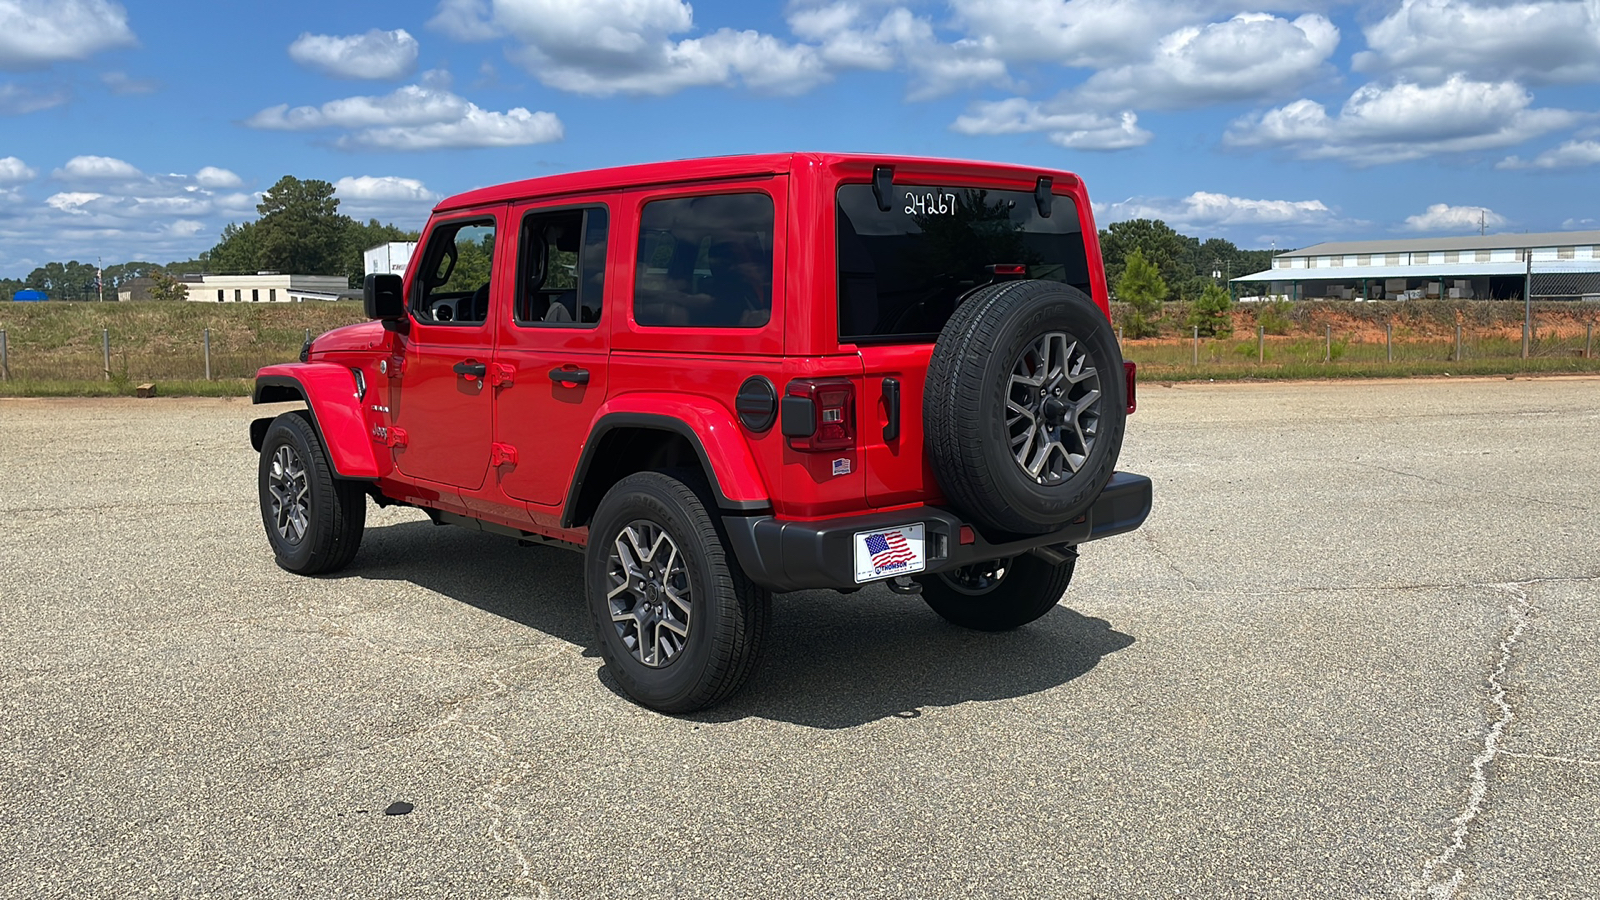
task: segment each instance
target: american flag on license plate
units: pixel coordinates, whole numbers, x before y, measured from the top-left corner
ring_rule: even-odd
[[[875,570],[880,572],[888,568],[900,567],[914,560],[915,555],[903,535],[898,531],[870,534],[865,537],[865,544],[871,556],[871,562]]]

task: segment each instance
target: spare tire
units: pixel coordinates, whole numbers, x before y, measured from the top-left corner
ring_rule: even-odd
[[[925,443],[933,471],[948,501],[979,525],[1010,533],[1042,533],[1058,529],[1088,510],[1111,476],[1120,452],[1125,423],[1126,389],[1120,350],[1107,317],[1085,293],[1067,285],[1045,281],[1017,281],[982,287],[964,300],[944,326],[931,357],[923,401]]]

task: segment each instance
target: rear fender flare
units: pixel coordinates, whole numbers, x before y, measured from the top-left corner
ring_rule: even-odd
[[[348,367],[331,363],[301,363],[269,366],[258,371],[253,396],[253,404],[303,401],[309,410],[313,424],[322,439],[338,478],[371,481],[380,477],[374,446],[366,428],[354,376]],[[251,424],[251,443],[258,451],[271,418],[254,420]]]
[[[709,479],[719,509],[747,514],[770,510],[771,500],[763,478],[746,441],[746,436],[727,409],[710,400],[672,395],[629,394],[607,402],[597,413],[572,480],[563,513],[563,527],[574,527],[586,477],[606,434],[620,428],[639,428],[666,431],[682,436],[693,449]]]

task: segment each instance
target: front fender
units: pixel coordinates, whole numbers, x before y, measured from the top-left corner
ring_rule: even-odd
[[[315,362],[272,365],[260,369],[256,378],[253,400],[257,404],[299,400],[306,403],[337,475],[346,479],[372,480],[380,476],[372,442],[366,428],[354,376],[350,369],[340,364]]]
[[[676,394],[630,393],[608,399],[597,412],[590,430],[590,440],[585,456],[605,432],[613,428],[631,425],[666,428],[683,435],[695,449],[711,473],[719,502],[727,509],[763,509],[770,506],[770,498],[766,485],[742,431],[728,409],[710,399]]]

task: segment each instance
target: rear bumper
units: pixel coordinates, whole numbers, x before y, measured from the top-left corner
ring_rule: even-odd
[[[951,510],[934,507],[803,522],[781,520],[770,516],[723,516],[723,522],[731,545],[745,573],[758,584],[775,592],[809,589],[849,589],[861,586],[854,579],[854,537],[857,533],[922,522],[925,526],[926,574],[993,559],[1015,556],[1040,548],[1069,547],[1138,529],[1151,510],[1152,487],[1149,477],[1117,471],[1084,517],[1060,530],[1042,535],[1009,536],[992,543],[974,528],[975,542],[963,545],[959,539],[962,525],[969,524]]]

